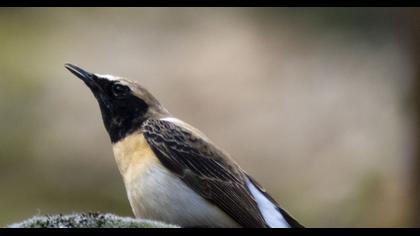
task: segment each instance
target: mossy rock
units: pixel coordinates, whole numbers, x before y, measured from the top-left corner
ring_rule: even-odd
[[[179,228],[178,226],[156,221],[143,219],[136,219],[128,217],[122,217],[107,213],[106,214],[100,213],[73,213],[75,214],[63,215],[61,214],[57,215],[35,216],[29,219],[16,223],[12,224],[6,227],[13,228]]]

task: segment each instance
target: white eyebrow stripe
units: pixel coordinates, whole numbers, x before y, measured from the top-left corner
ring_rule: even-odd
[[[100,78],[104,78],[112,81],[119,80],[120,78],[116,76],[107,74],[104,75],[100,74],[95,74],[96,76]]]

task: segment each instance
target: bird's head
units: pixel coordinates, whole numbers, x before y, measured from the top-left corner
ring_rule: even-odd
[[[65,64],[66,68],[80,79],[89,87],[99,104],[104,124],[113,144],[117,142],[128,135],[138,130],[146,119],[153,117],[161,117],[168,114],[167,110],[162,106],[154,96],[136,82],[127,79],[109,75],[101,75],[88,72],[74,65],[69,64]]]

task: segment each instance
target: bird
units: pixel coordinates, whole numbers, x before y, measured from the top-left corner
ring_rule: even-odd
[[[184,227],[247,228],[300,228],[304,227],[275,201],[258,182],[239,166],[226,151],[219,147],[201,131],[184,121],[175,117],[145,88],[136,81],[114,75],[92,73],[68,62],[64,67],[84,82],[91,91],[99,104],[103,122],[111,141],[114,156],[124,183],[130,205],[136,218],[146,218],[174,224]]]

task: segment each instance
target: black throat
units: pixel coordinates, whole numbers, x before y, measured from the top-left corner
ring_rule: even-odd
[[[98,98],[104,125],[110,137],[112,143],[116,143],[124,138],[129,135],[139,130],[142,124],[147,118],[148,105],[144,101],[140,99],[135,96],[128,96],[130,97],[120,100],[116,100],[108,101],[105,99]]]

